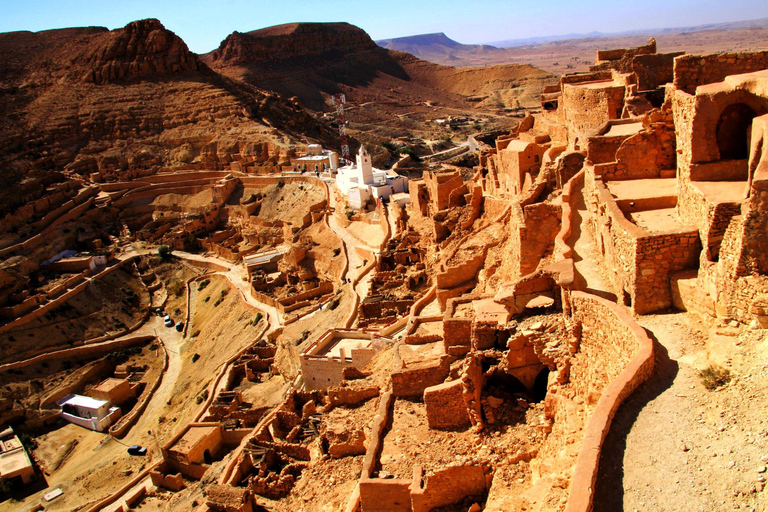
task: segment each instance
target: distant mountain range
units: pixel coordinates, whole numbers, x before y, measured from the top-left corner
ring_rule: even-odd
[[[560,35],[515,39],[490,42],[486,44],[500,48],[504,48],[543,44],[558,41],[578,39],[651,35],[676,34],[696,32],[711,30],[740,30],[754,28],[768,28],[768,18],[761,19],[700,25],[696,26],[662,28],[658,29],[644,29],[612,33],[607,33],[594,31],[587,33],[573,33]]]
[[[483,44],[463,44],[449,38],[443,33],[434,33],[380,40],[375,42],[384,48],[407,52],[423,59],[435,62],[444,60],[443,64],[451,64],[451,60],[459,61],[465,59],[467,55],[474,55],[493,54],[504,48],[544,44],[566,40],[622,37],[648,35],[679,34],[713,30],[741,30],[753,28],[768,28],[768,17],[760,19],[700,25],[694,26],[653,29],[644,29],[612,33],[608,33],[595,31],[587,33],[574,33],[494,41]]]
[[[489,57],[499,53],[504,53],[502,49],[489,45],[469,45],[460,43],[449,38],[443,33],[426,34],[375,41],[378,45],[387,49],[405,52],[409,53],[421,59],[445,65],[459,65],[470,57],[482,58]]]

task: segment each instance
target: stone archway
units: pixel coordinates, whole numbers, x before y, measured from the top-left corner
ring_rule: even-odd
[[[745,103],[736,103],[727,106],[721,114],[716,126],[716,138],[721,160],[737,160],[749,158],[749,137],[752,120],[757,116],[757,112],[751,107]]]

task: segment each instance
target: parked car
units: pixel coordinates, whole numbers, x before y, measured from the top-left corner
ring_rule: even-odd
[[[174,326],[174,322],[170,317],[169,315],[166,315],[164,319],[164,325],[167,327],[172,327]]]
[[[184,327],[184,323],[180,321],[178,322],[177,322],[175,327],[178,332],[182,332]]]
[[[143,447],[139,445],[132,445],[128,448],[127,452],[131,455],[142,456],[146,455],[147,449],[146,447]]]

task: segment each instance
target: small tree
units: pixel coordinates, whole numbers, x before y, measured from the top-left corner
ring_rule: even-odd
[[[172,250],[168,245],[162,245],[158,247],[157,251],[159,256],[164,260],[168,259],[171,256]]]

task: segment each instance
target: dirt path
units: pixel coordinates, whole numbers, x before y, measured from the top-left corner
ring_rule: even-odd
[[[123,441],[127,444],[140,444],[148,431],[152,431],[157,425],[157,418],[162,415],[172,394],[182,366],[180,351],[184,341],[182,334],[174,328],[165,327],[161,317],[153,316],[145,326],[151,327],[163,344],[168,355],[168,366],[157,389],[152,396],[146,408]],[[160,457],[159,448],[155,446],[159,453],[154,455]]]
[[[603,257],[598,257],[597,246],[588,226],[588,214],[583,196],[583,184],[572,192],[576,200],[572,211],[571,228],[571,235],[567,241],[568,246],[572,248],[575,271],[575,289],[585,291],[616,302],[616,297],[610,290],[610,286],[600,272],[595,264],[596,261],[601,261]]]
[[[705,512],[733,510],[765,510],[762,492],[768,458],[768,423],[763,412],[768,404],[768,359],[763,332],[721,327],[708,333],[709,326],[684,313],[640,317],[639,321],[657,342],[657,369],[651,380],[639,388],[619,409],[605,444],[595,494],[595,512],[640,511],[672,511]],[[707,390],[698,375],[699,371],[710,365],[713,358],[729,366],[735,378],[728,384],[713,391]]]

